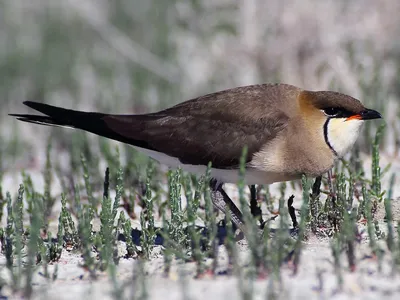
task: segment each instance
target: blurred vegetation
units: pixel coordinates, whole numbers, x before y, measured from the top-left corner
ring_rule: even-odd
[[[81,109],[94,109],[117,113],[153,111],[206,93],[242,85],[269,82],[284,82],[310,89],[332,89],[344,92],[361,99],[364,103],[385,113],[391,100],[397,104],[400,94],[397,79],[400,73],[400,46],[397,37],[400,33],[400,19],[395,15],[400,6],[396,0],[388,0],[383,4],[370,0],[367,5],[361,0],[343,1],[283,1],[193,0],[189,1],[175,0],[164,1],[150,0],[81,1],[73,0],[64,1],[40,0],[30,3],[23,0],[6,0],[0,2],[0,104],[7,108],[0,116],[0,120],[9,123],[6,112],[26,109],[20,104],[24,100],[32,100]],[[30,138],[28,133],[10,135],[7,129],[2,129],[0,136],[14,144]],[[375,124],[368,122],[361,149],[368,149]],[[71,141],[71,133],[54,129],[57,141]],[[387,134],[398,143],[398,123]],[[390,110],[388,123],[398,118],[396,108]],[[21,154],[11,150],[12,157]]]
[[[348,1],[283,1],[194,0],[188,1],[178,0],[160,1],[154,0],[76,1],[39,0],[31,3],[23,0],[6,0],[0,2],[0,104],[6,108],[0,116],[0,121],[14,125],[6,115],[8,111],[24,110],[21,101],[32,100],[81,109],[92,109],[118,113],[139,113],[153,111],[206,93],[242,85],[269,82],[284,82],[310,89],[332,89],[344,92],[361,99],[364,103],[385,113],[391,123],[398,119],[397,110],[387,106],[392,99],[395,106],[400,95],[397,79],[400,73],[400,45],[397,38],[400,33],[400,20],[396,15],[400,5],[394,0],[384,2],[352,0]],[[30,132],[8,131],[7,126],[0,131],[2,153],[10,154],[12,159],[22,154],[12,149],[23,142],[34,145],[33,150],[44,151],[45,147],[32,140]],[[70,136],[79,134],[52,128],[56,140],[68,150],[77,139]],[[360,150],[368,149],[375,126],[368,122]],[[389,139],[400,145],[398,123],[388,132]]]

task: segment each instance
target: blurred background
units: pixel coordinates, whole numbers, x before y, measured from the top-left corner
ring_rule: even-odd
[[[74,109],[95,110],[113,113],[140,113],[154,111],[208,93],[237,86],[270,82],[284,82],[312,90],[329,89],[343,92],[358,98],[372,108],[380,110],[386,117],[385,151],[395,154],[398,147],[398,106],[400,94],[400,1],[394,0],[182,0],[1,0],[0,5],[0,99],[1,106],[0,152],[3,157],[1,165],[3,172],[43,164],[49,137],[54,147],[78,153],[75,164],[80,160],[79,153],[98,138],[91,136],[82,142],[82,133],[23,124],[7,116],[11,112],[23,113],[28,111],[21,103],[25,100],[41,101]],[[359,145],[360,151],[368,151],[370,139],[375,133],[378,122],[369,122]],[[97,148],[104,149],[104,143],[96,141]],[[63,161],[62,156],[56,156],[59,161]],[[68,157],[68,164],[73,164]]]

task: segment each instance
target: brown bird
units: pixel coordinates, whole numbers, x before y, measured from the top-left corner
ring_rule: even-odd
[[[304,174],[311,177],[319,176],[331,169],[335,161],[346,153],[354,144],[365,120],[381,118],[380,112],[365,108],[360,101],[347,95],[330,91],[307,91],[288,84],[263,84],[235,88],[199,97],[158,112],[139,115],[118,115],[76,111],[28,101],[23,103],[45,115],[11,114],[22,121],[40,124],[78,128],[105,137],[129,144],[158,161],[173,168],[180,167],[188,172],[204,174],[208,163],[212,162],[211,179],[212,196],[215,206],[224,211],[230,208],[233,221],[238,225],[242,226],[241,213],[221,188],[223,183],[236,183],[238,179],[239,160],[244,146],[248,149],[245,179],[248,184],[266,184],[297,179]]]

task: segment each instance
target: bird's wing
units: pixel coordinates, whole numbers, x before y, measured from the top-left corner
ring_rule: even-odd
[[[178,158],[183,164],[200,165],[207,165],[210,160],[214,168],[235,168],[239,165],[239,161],[244,145],[248,148],[247,163],[251,160],[253,154],[257,152],[267,143],[272,141],[287,125],[288,115],[282,111],[282,107],[279,103],[280,99],[280,93],[271,93],[271,89],[266,85],[239,88],[209,95],[184,102],[173,107],[157,113],[147,115],[149,119],[142,119],[140,126],[132,124],[136,123],[135,116],[108,116],[103,119],[112,130],[124,136],[144,141],[148,144],[147,148]]]

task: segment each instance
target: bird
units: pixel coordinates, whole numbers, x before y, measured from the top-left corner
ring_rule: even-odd
[[[307,90],[284,83],[266,83],[238,87],[204,95],[178,104],[160,111],[144,114],[113,114],[78,111],[30,101],[22,102],[27,106],[43,114],[9,114],[21,121],[46,125],[68,127],[79,129],[130,145],[161,163],[173,168],[179,167],[188,172],[196,174],[204,174],[210,161],[212,166],[210,184],[212,198],[214,205],[225,213],[229,210],[233,222],[239,227],[243,226],[243,217],[238,209],[222,188],[224,183],[237,183],[239,179],[240,158],[244,147],[247,148],[244,180],[248,185],[267,184],[298,179],[303,175],[310,177],[320,176],[332,168],[336,160],[344,156],[353,146],[365,121],[383,117],[378,111],[366,108],[359,100],[348,95],[333,91],[317,91]]]

